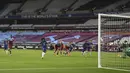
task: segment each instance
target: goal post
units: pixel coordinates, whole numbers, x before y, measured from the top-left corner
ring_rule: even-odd
[[[117,70],[130,71],[130,54],[129,56],[130,52],[130,16],[121,15],[113,14],[98,14],[98,68],[102,68],[111,69]],[[127,45],[128,46],[123,46],[123,45]]]
[[[98,68],[101,68],[101,49],[100,51],[101,45],[101,21],[100,23],[101,19],[101,14],[98,14]]]

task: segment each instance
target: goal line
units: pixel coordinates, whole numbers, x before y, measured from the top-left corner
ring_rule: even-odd
[[[0,69],[0,71],[13,70],[46,70],[59,69],[96,69],[98,67],[67,67],[61,68],[57,68],[53,67],[55,68],[16,68],[12,69],[14,68],[10,69]]]

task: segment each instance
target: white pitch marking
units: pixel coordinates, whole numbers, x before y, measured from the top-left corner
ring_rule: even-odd
[[[13,70],[45,70],[49,69],[47,70],[52,69],[94,69],[92,68],[96,69],[98,67],[68,67],[64,68],[20,68],[14,69],[16,68],[12,69],[0,69],[0,71]]]

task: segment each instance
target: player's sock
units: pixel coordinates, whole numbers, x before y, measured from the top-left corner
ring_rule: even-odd
[[[12,54],[11,50],[9,51],[10,55]]]
[[[62,52],[59,53],[62,55]]]
[[[83,56],[83,51],[82,54]]]
[[[57,52],[57,56],[59,53],[60,52]]]
[[[116,56],[121,57],[121,55],[119,54]]]
[[[56,51],[53,52],[56,53]]]
[[[43,51],[42,54],[42,59],[44,57],[45,53]]]
[[[68,56],[71,56],[70,52],[69,51]]]
[[[87,55],[87,51],[85,51],[81,54],[83,55]]]
[[[65,52],[62,53],[65,55]]]
[[[86,55],[88,54],[88,51],[85,51]]]
[[[8,51],[10,56],[12,53],[10,47]]]
[[[8,50],[5,50],[5,53],[8,54]]]
[[[87,50],[86,52],[85,50],[84,55],[87,54]]]
[[[67,52],[63,52],[63,53],[66,57]]]
[[[92,52],[90,52],[90,57],[92,54]]]
[[[69,52],[66,52],[66,56],[68,53]]]
[[[56,55],[56,49],[54,52],[54,55]]]
[[[86,52],[82,52],[82,55],[86,54],[84,53]]]

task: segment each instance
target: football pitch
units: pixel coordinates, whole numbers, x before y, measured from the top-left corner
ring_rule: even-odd
[[[53,55],[53,51],[47,51],[46,55],[44,59],[41,59],[41,50],[12,50],[12,55],[10,56],[5,54],[4,50],[0,49],[0,73],[130,73],[130,72],[122,71],[113,70],[103,69],[98,69],[97,66],[97,52],[93,52],[91,57],[90,55],[89,57],[89,54],[86,56],[85,57],[80,54],[82,53],[78,51],[72,52],[72,56],[64,56],[64,55],[62,56],[58,55],[60,56],[55,56]]]

